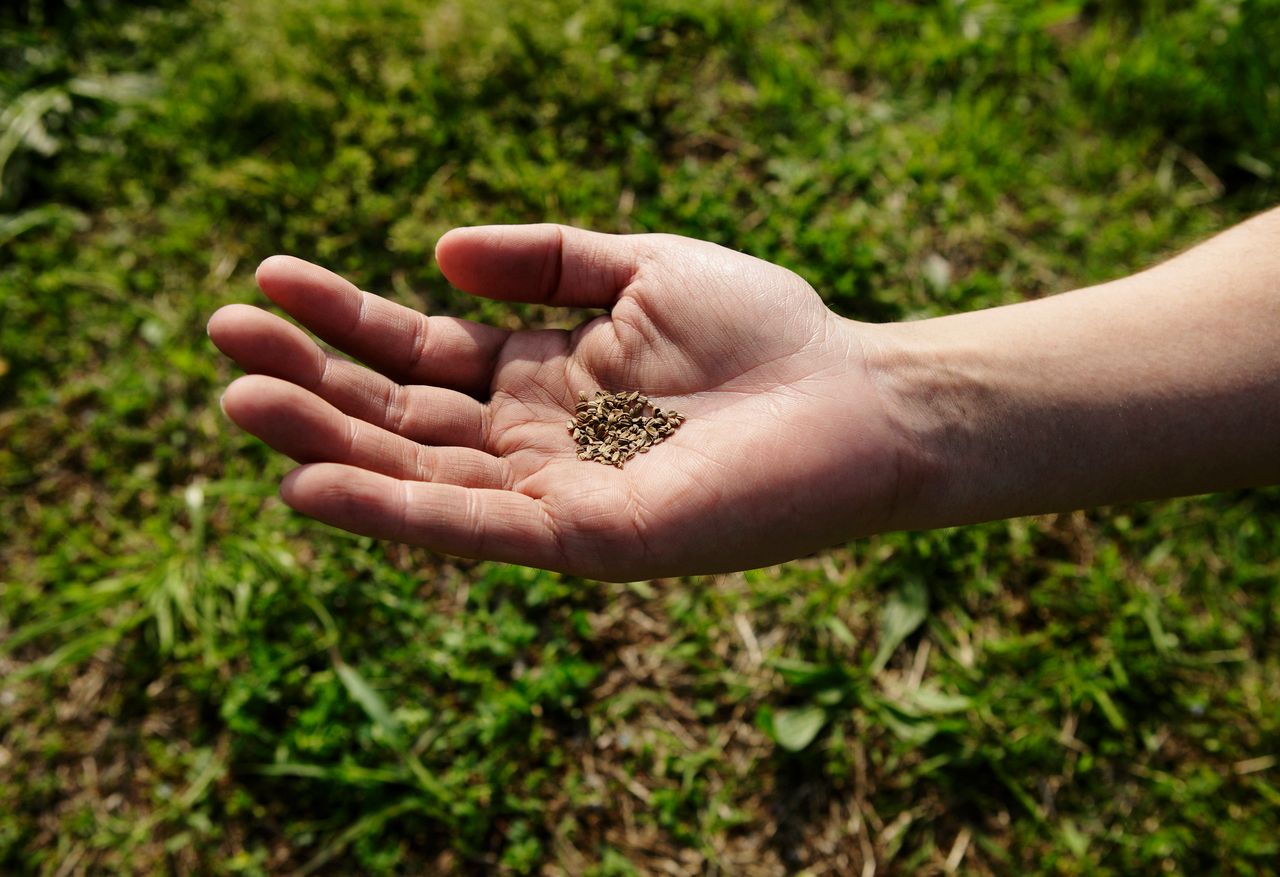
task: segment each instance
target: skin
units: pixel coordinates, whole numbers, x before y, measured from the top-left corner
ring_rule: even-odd
[[[1030,302],[920,322],[874,327],[885,340],[874,368],[900,435],[911,436],[912,473],[896,526],[918,528],[1084,508],[1100,505],[1280,483],[1280,210],[1272,210],[1158,266],[1128,278]]]
[[[445,316],[425,316],[363,291],[320,267],[286,256],[271,257],[258,268],[258,285],[277,306],[351,360],[325,352],[298,326],[253,306],[231,304],[208,323],[213,342],[251,374],[229,385],[222,404],[231,420],[303,465],[284,478],[280,494],[293,509],[344,529],[460,555],[520,563],[613,581],[750,568],[780,562],[856,536],[892,529],[940,526],[1117,501],[1280,481],[1280,384],[1280,214],[1272,212],[1143,275],[1045,300],[916,323],[869,325],[834,316],[807,282],[785,269],[706,242],[665,235],[611,236],[555,225],[455,228],[437,243],[438,264],[455,287],[487,297],[603,310],[575,330],[510,331]],[[638,390],[689,420],[667,441],[619,469],[578,460],[565,427],[581,390]]]

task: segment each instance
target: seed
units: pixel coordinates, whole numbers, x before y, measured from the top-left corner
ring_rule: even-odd
[[[579,391],[573,420],[566,421],[566,427],[577,447],[576,455],[579,459],[591,460],[620,468],[637,454],[646,453],[674,433],[686,419],[679,413],[654,406],[652,415],[646,417],[645,410],[650,400],[638,390],[615,393],[598,390],[589,398],[587,391]]]

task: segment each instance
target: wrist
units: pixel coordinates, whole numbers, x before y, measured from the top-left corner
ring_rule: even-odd
[[[1113,481],[1105,472],[1117,463],[1115,447],[1131,444],[1122,405],[1099,397],[1097,381],[1079,372],[1070,353],[1057,343],[1054,320],[1030,319],[1025,305],[968,314],[868,327],[869,369],[897,441],[901,475],[900,497],[892,526],[896,529],[927,529],[1079,507],[1127,498],[1109,493]]]
[[[948,465],[957,459],[956,448],[962,441],[963,420],[946,416],[947,412],[965,409],[957,396],[958,388],[942,371],[945,360],[920,323],[867,324],[850,323],[861,347],[867,377],[876,394],[887,428],[896,470],[895,495],[883,530],[921,529],[951,523],[940,501],[947,494]]]

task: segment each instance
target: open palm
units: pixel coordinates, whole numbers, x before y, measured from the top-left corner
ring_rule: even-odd
[[[608,310],[573,330],[510,331],[450,317],[427,317],[357,288],[324,269],[290,257],[272,257],[259,268],[258,283],[270,298],[317,336],[365,365],[326,353],[293,324],[254,307],[234,304],[215,313],[208,328],[216,345],[252,374],[231,384],[223,408],[236,423],[304,465],[284,479],[282,497],[301,512],[351,531],[426,546],[449,553],[515,562],[615,580],[745,568],[782,560],[881,525],[891,512],[898,479],[894,434],[865,371],[857,326],[833,315],[804,281],[785,269],[708,243],[665,235],[611,236],[557,225],[461,228],[441,238],[436,255],[446,276],[462,290],[494,298]],[[565,427],[581,391],[637,391],[689,418],[667,441],[620,469],[580,460]]]

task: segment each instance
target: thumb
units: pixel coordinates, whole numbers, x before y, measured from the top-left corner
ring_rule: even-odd
[[[607,234],[553,224],[461,227],[448,232],[437,242],[436,259],[447,279],[457,287],[472,294],[509,301],[542,303],[557,306],[598,307],[609,308],[631,281],[637,269],[637,248],[633,236]]]

